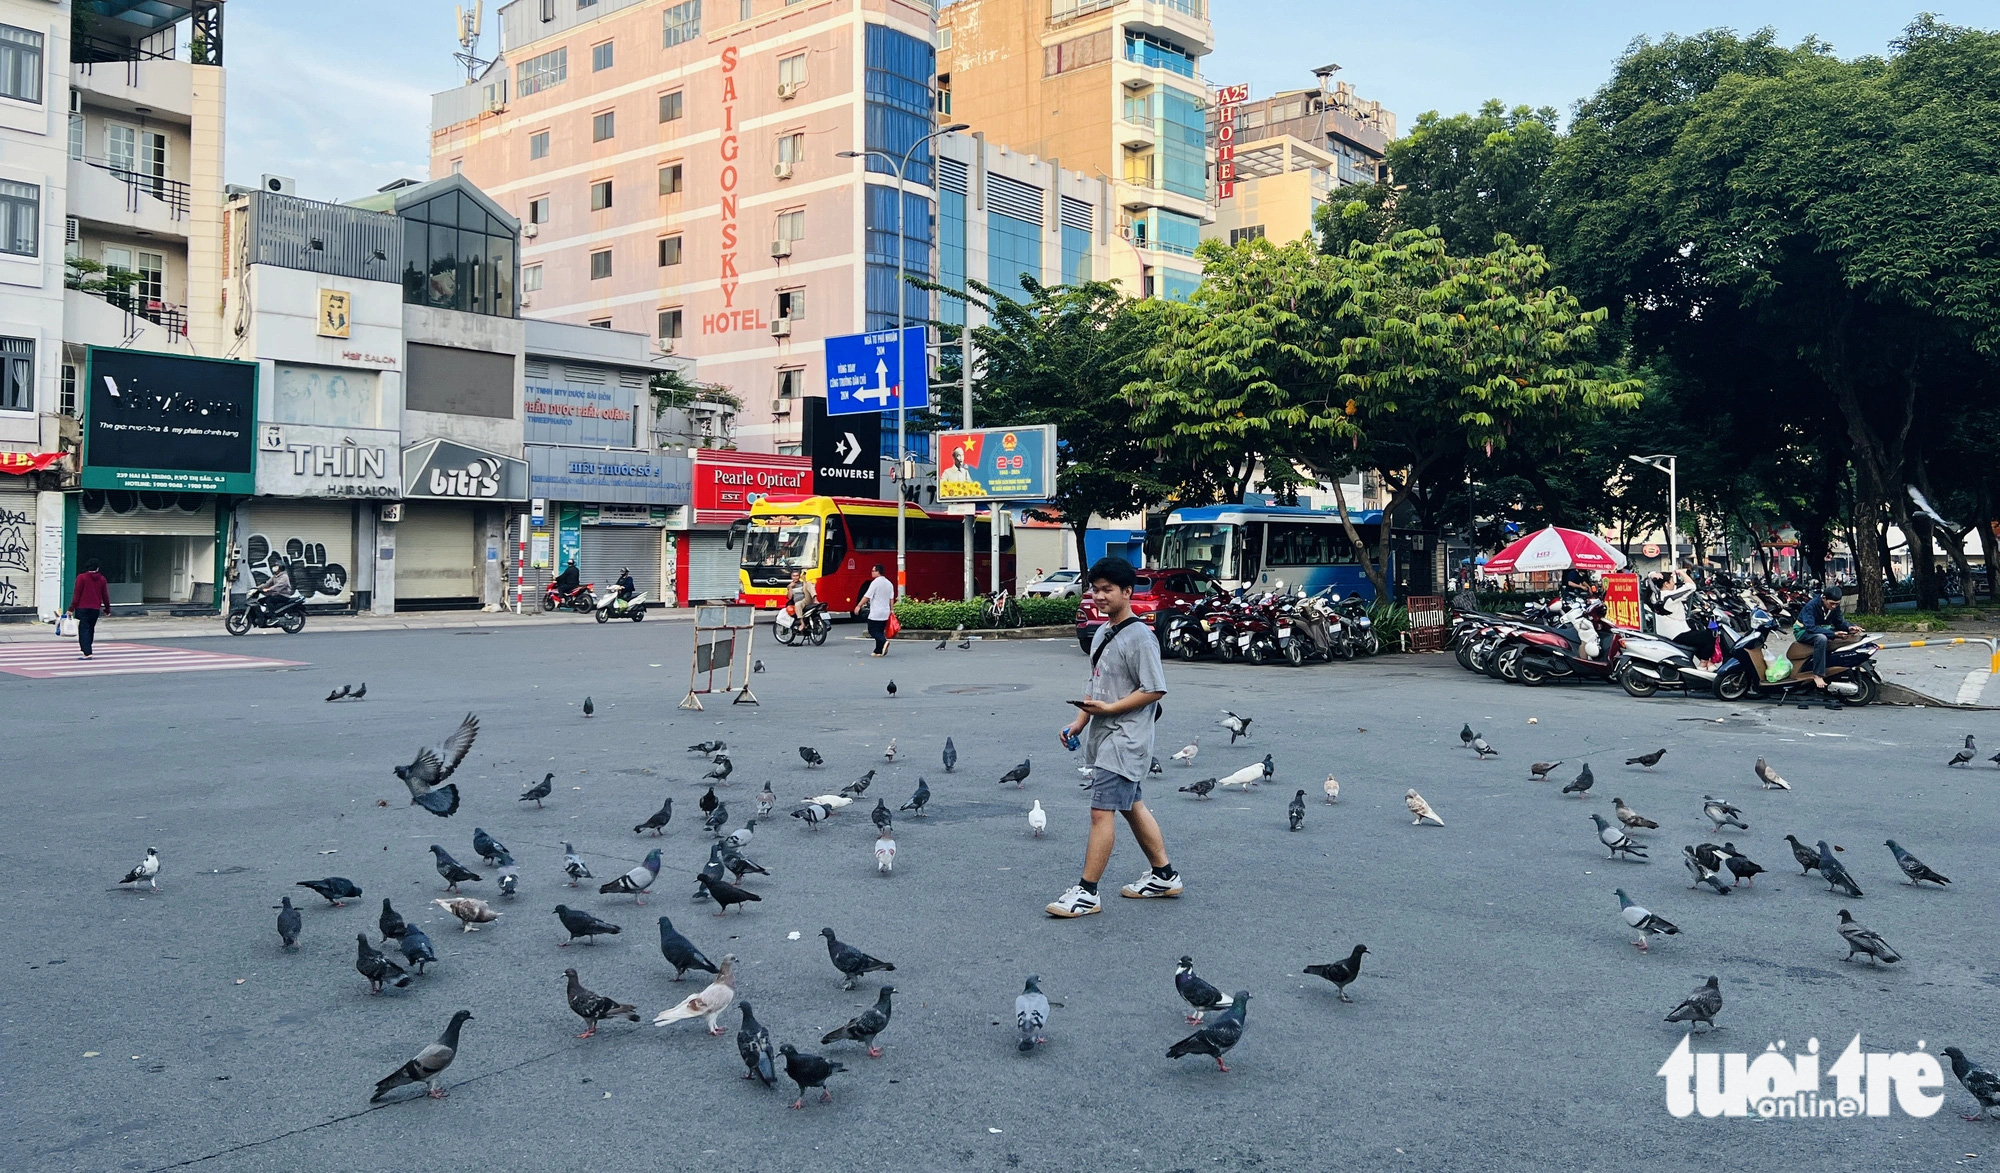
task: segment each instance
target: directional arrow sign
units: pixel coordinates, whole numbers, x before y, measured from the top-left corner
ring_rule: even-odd
[[[915,326],[905,328],[900,349],[895,329],[831,337],[824,342],[827,367],[827,409],[829,416],[894,409],[897,404],[899,370],[906,376],[908,385],[901,397],[904,408],[915,410],[929,407],[925,327]]]
[[[851,465],[855,463],[862,450],[861,446],[853,432],[844,432],[843,439],[836,443],[835,451],[844,465]]]

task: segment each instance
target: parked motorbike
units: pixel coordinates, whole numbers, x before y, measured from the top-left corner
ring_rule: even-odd
[[[1343,598],[1337,595],[1332,598],[1332,606],[1351,630],[1354,649],[1359,654],[1371,656],[1380,653],[1380,641],[1373,628],[1373,622],[1368,612],[1368,605],[1357,595],[1350,595]]]
[[[542,610],[551,611],[567,608],[581,614],[590,614],[596,607],[596,598],[594,592],[594,584],[581,584],[565,592],[553,581],[544,587],[541,598]]]
[[[615,587],[610,593],[595,600],[594,605],[596,621],[601,624],[615,618],[639,622],[644,619],[647,608],[653,605],[644,591],[629,599],[619,598]]]
[[[823,607],[812,607],[802,619],[796,614],[796,605],[788,604],[777,613],[774,619],[774,636],[779,642],[788,646],[797,646],[807,643],[817,646],[823,645],[830,633],[831,624]]]
[[[250,591],[243,606],[232,608],[225,620],[225,631],[234,636],[240,636],[255,628],[277,627],[287,634],[297,634],[304,629],[306,621],[304,597],[297,594],[269,596],[261,588]]]

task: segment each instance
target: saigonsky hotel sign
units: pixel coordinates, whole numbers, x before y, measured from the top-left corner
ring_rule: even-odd
[[[721,88],[722,133],[718,143],[720,166],[718,174],[720,239],[719,278],[725,306],[718,312],[705,314],[700,317],[700,330],[705,335],[768,329],[760,308],[738,309],[734,307],[734,297],[740,285],[737,257],[741,143],[735,121],[735,104],[738,98],[735,72],[739,63],[739,48],[732,45],[724,48],[721,55]]]

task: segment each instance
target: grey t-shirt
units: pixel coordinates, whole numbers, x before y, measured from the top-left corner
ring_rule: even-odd
[[[1087,698],[1107,702],[1121,699],[1136,691],[1165,693],[1167,689],[1156,636],[1143,622],[1130,624],[1111,638],[1112,623],[1101,625],[1093,641],[1092,654],[1097,658]],[[1086,732],[1086,764],[1109,771],[1131,780],[1143,780],[1147,775],[1154,751],[1155,705],[1151,704],[1114,717],[1092,716]]]

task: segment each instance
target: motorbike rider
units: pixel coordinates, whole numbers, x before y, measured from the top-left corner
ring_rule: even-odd
[[[613,599],[613,603],[627,602],[636,596],[636,585],[628,567],[621,569],[616,580],[617,592]]]
[[[256,590],[255,605],[261,613],[268,615],[281,603],[295,594],[289,573],[289,562],[280,556],[271,565],[268,577]]]
[[[795,619],[801,626],[805,625],[812,613],[819,609],[820,604],[812,584],[805,579],[802,571],[794,571],[791,576],[787,597],[788,603],[792,606]]]
[[[551,587],[559,598],[567,599],[580,585],[580,569],[573,559],[560,573],[552,583]]]
[[[1809,675],[1817,688],[1825,689],[1826,662],[1829,637],[1842,634],[1857,636],[1864,634],[1864,629],[1847,621],[1840,606],[1843,592],[1839,584],[1828,584],[1802,607],[1795,626],[1795,638],[1810,641],[1813,648]]]

